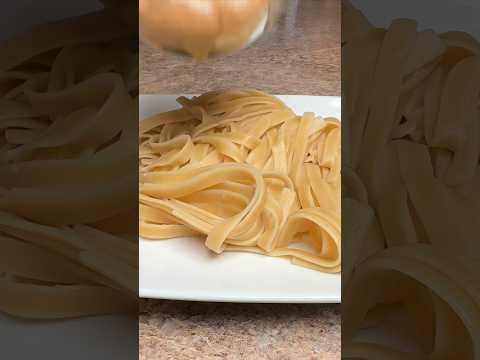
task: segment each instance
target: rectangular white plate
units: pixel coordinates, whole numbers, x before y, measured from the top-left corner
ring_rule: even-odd
[[[341,276],[337,274],[327,274],[293,265],[287,259],[277,258],[247,253],[235,253],[231,252],[215,255],[205,248],[201,239],[193,238],[182,238],[167,240],[145,240],[140,238],[139,255],[139,297],[184,300],[229,302],[302,303],[339,303],[341,296]],[[309,111],[324,117],[329,116],[341,118],[341,97],[297,96],[282,95],[278,97],[299,114]],[[175,100],[180,95],[141,95],[140,100],[140,119],[156,113],[172,110],[179,107]]]

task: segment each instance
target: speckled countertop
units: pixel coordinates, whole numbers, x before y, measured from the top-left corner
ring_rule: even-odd
[[[160,93],[164,94],[199,93],[232,86],[254,88],[276,94],[329,95],[340,95],[341,84],[340,55],[341,28],[340,23],[340,0],[288,0],[289,10],[272,32],[266,34],[250,47],[232,55],[213,58],[200,62],[187,57],[165,52],[141,43],[140,52],[140,93]]]
[[[321,360],[340,359],[340,305],[304,304],[242,304],[208,303],[156,300],[140,300],[139,359],[144,360],[208,360],[212,359],[243,360],[307,360]],[[340,95],[340,0],[289,0],[288,12],[275,29],[250,47],[236,54],[200,62],[152,48],[142,44],[140,51],[140,93],[198,93],[231,86],[255,88],[272,93],[283,94]]]
[[[139,353],[140,360],[154,359],[169,360],[218,360],[222,359],[233,360],[335,360],[340,359],[340,305],[300,304],[242,304],[208,303],[145,300],[141,301]]]

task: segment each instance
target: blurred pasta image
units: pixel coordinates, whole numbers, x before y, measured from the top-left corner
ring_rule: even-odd
[[[478,216],[480,212],[480,43],[468,34],[460,32],[436,33],[430,30],[418,31],[414,20],[394,20],[388,29],[373,27],[360,12],[346,2],[343,11],[343,37],[344,131],[342,176],[343,182],[342,206],[345,218],[353,225],[346,226],[343,234],[342,357],[348,359],[475,359],[480,357],[480,301],[478,260],[480,224]]]
[[[297,115],[277,98],[255,90],[241,89],[229,89],[207,93],[194,98],[179,97],[180,109],[155,115],[140,122],[139,179],[140,201],[140,236],[147,239],[166,239],[185,236],[203,237],[207,248],[217,254],[227,251],[244,251],[277,257],[287,257],[294,264],[324,272],[337,273],[341,268],[340,209],[340,122],[333,118],[321,118],[312,113]]]
[[[138,251],[136,222],[136,150],[138,74],[137,55],[127,40],[129,28],[120,22],[114,10],[108,9],[102,11],[39,26],[0,45],[0,185],[0,310],[14,316],[33,318],[61,318],[130,311],[137,312],[136,297],[138,289]]]

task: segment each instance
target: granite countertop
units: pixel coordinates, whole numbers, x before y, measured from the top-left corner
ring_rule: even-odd
[[[146,300],[142,300],[141,305],[139,337],[139,360],[155,359],[164,360],[239,360],[336,360],[340,359],[340,305],[304,304],[236,304]]]
[[[276,94],[329,95],[340,95],[341,83],[341,51],[340,0],[288,0],[289,8],[287,14],[278,23],[274,30],[266,34],[248,48],[234,54],[200,61],[152,48],[142,43],[140,47],[140,94],[154,93],[170,94],[187,93],[200,93],[226,87],[242,87],[253,88]]]
[[[139,359],[182,360],[236,359],[255,360],[271,359],[278,360],[321,360],[340,359],[340,306],[316,304],[246,304],[206,303],[144,299],[140,301],[139,336]],[[140,50],[140,94],[161,93],[165,94],[186,93],[198,93],[226,87],[248,87],[279,94],[340,95],[340,0],[289,0],[288,12],[275,29],[247,49],[233,55],[215,58],[200,62],[178,55],[164,52],[142,44]]]

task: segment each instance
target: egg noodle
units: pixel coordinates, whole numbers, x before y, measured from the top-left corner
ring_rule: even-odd
[[[418,31],[416,22],[408,19],[395,20],[387,29],[373,27],[358,10],[346,2],[343,11],[342,65],[344,113],[343,169],[343,219],[348,222],[343,231],[344,245],[342,279],[342,359],[480,359],[480,273],[479,269],[480,197],[480,43],[468,34],[459,32],[436,33],[432,30]]]
[[[34,318],[62,318],[137,310],[138,274],[138,249],[136,229],[137,152],[138,66],[137,55],[120,37],[125,34],[125,29],[111,11],[103,11],[36,27],[33,31],[18,36],[0,45],[0,180],[0,310],[15,316]]]
[[[195,236],[206,237],[205,246],[216,254],[225,251],[244,251],[291,259],[292,263],[325,272],[339,272],[341,264],[340,216],[340,128],[338,120],[331,118],[316,118],[312,112],[298,116],[277,98],[254,90],[231,89],[223,91],[212,92],[190,99],[179,97],[181,109],[158,114],[146,119],[140,123],[140,147],[139,154],[140,176],[140,235],[147,239],[165,239],[183,236]]]

